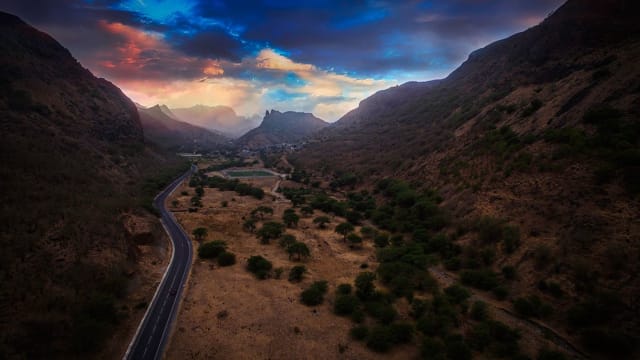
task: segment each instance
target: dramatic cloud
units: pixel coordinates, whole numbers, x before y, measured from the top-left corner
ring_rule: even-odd
[[[466,59],[470,52],[491,42],[537,24],[561,4],[562,0],[516,1],[510,0],[352,1],[330,0],[291,1],[279,0],[248,1],[170,0],[4,0],[0,10],[11,12],[49,33],[71,50],[81,63],[98,75],[113,81],[135,100],[146,105],[158,103],[184,107],[196,104],[227,105],[246,115],[261,113],[266,109],[310,111],[330,121],[335,120],[373,92],[409,80],[425,80],[445,76]]]

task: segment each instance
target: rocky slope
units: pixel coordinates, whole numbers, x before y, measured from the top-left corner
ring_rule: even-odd
[[[640,135],[640,25],[635,16],[640,8],[634,1],[570,0],[537,26],[472,53],[466,62],[445,79],[424,83],[409,83],[382,91],[361,102],[359,107],[319,134],[311,144],[290,158],[295,166],[326,176],[336,173],[355,172],[365,187],[384,177],[404,178],[424,188],[436,188],[443,197],[453,225],[447,230],[468,255],[473,249],[495,251],[496,259],[488,268],[499,273],[504,266],[514,266],[519,280],[509,284],[512,300],[520,296],[537,295],[557,309],[549,322],[566,331],[590,353],[606,357],[622,356],[615,349],[627,349],[638,335],[640,320],[635,302],[640,291],[639,277],[640,233],[639,213]],[[512,252],[478,243],[477,220],[488,217],[518,226],[522,246]],[[606,313],[607,318],[578,325],[565,314],[570,309]],[[543,285],[551,281],[562,296],[551,296]]]
[[[272,109],[271,112],[267,111],[260,126],[250,131],[238,139],[235,143],[240,146],[252,148],[257,148],[284,143],[296,143],[312,135],[329,124],[309,113],[295,112],[289,111],[283,113]]]
[[[173,117],[170,109],[163,105],[158,105],[148,108],[138,108],[141,123],[143,127],[145,136],[149,141],[153,142],[162,147],[179,152],[200,152],[218,148],[226,144],[229,140],[218,133],[180,121]]]
[[[147,206],[162,182],[148,177],[168,169],[176,171],[181,162],[146,144],[135,105],[115,86],[106,80],[96,78],[76,61],[67,50],[49,36],[31,27],[13,15],[0,12],[0,125],[2,137],[0,144],[2,185],[0,189],[0,279],[0,358],[90,358],[131,309],[121,307],[121,301],[126,297],[128,276],[136,272],[138,251],[133,239],[125,234],[123,220],[135,214],[144,217],[143,204]]]
[[[182,121],[217,132],[219,132],[233,138],[237,138],[259,125],[259,117],[248,117],[238,116],[232,108],[225,106],[213,106],[197,105],[189,108],[178,108],[170,110],[176,117]]]

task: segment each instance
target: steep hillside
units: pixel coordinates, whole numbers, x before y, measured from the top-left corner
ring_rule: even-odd
[[[568,333],[588,352],[615,358],[625,357],[640,332],[636,300],[640,290],[640,221],[639,183],[640,179],[640,25],[636,18],[640,5],[632,1],[570,0],[539,25],[479,50],[446,79],[424,83],[409,83],[374,94],[329,128],[320,132],[312,143],[289,159],[295,166],[325,177],[353,172],[364,186],[370,188],[377,179],[392,177],[405,179],[424,189],[435,188],[442,196],[452,222],[446,233],[463,249],[462,268],[473,264],[465,261],[480,253],[495,254],[485,267],[498,273],[507,266],[516,270],[518,281],[507,283],[511,300],[528,295],[538,296],[557,310],[546,321]],[[500,243],[500,229],[485,242],[480,234],[487,223],[517,226],[520,246],[515,249]],[[596,312],[603,316],[587,319]],[[547,283],[553,283],[553,291],[548,290]]]
[[[259,125],[259,117],[248,117],[238,116],[232,108],[225,106],[213,106],[197,105],[189,108],[179,108],[170,110],[179,120],[214,131],[222,133],[233,138],[239,137]]]
[[[243,146],[251,148],[258,148],[266,146],[284,143],[294,143],[302,140],[327,126],[329,124],[309,113],[295,112],[289,111],[283,113],[272,109],[271,112],[267,111],[260,126],[248,132],[236,141],[239,146]]]
[[[124,222],[134,217],[145,217],[142,205],[148,205],[162,183],[159,177],[165,171],[165,179],[182,171],[183,163],[145,144],[142,129],[135,106],[117,87],[105,80],[96,78],[76,61],[67,50],[49,36],[31,27],[14,16],[0,12],[0,123],[2,138],[0,145],[1,162],[0,213],[0,358],[87,358],[93,355],[122,319],[129,316],[129,309],[121,307],[119,302],[126,296],[128,277],[136,273],[139,252],[133,239],[127,236]]]
[[[138,108],[141,123],[143,127],[145,136],[148,140],[173,151],[182,152],[204,151],[214,149],[224,145],[228,141],[225,137],[221,135],[197,126],[192,125],[175,119],[171,117],[172,113],[165,105],[157,105],[149,108]]]

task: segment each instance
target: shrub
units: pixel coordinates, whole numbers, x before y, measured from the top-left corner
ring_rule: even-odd
[[[352,338],[359,341],[363,341],[367,336],[369,332],[369,330],[366,326],[362,325],[359,325],[354,327],[350,330],[350,334]]]
[[[351,294],[352,290],[352,285],[347,283],[344,283],[337,286],[336,291],[337,294],[347,295]]]
[[[375,326],[370,332],[368,336],[366,345],[371,349],[377,352],[386,352],[392,347],[393,343],[394,335],[391,331],[389,327],[383,326]]]
[[[306,244],[301,242],[296,242],[288,246],[286,250],[288,254],[290,260],[293,256],[297,256],[297,260],[299,261],[310,256],[310,251]]]
[[[521,316],[528,317],[532,317],[543,318],[547,316],[552,312],[552,308],[547,304],[543,302],[538,296],[532,295],[528,297],[521,297],[516,299],[513,304],[515,309]]]
[[[297,242],[297,240],[295,236],[290,234],[284,234],[279,241],[279,246],[286,249],[287,248],[291,245]]]
[[[350,315],[358,308],[359,304],[358,298],[352,295],[337,295],[335,301],[334,306],[334,310],[335,314],[343,316]]]
[[[375,290],[375,286],[373,282],[377,276],[371,272],[362,272],[356,277],[355,284],[356,290],[356,294],[360,299],[365,300],[371,297]]]
[[[289,273],[288,280],[291,282],[297,282],[301,281],[304,275],[307,271],[306,267],[303,265],[298,265],[293,267],[292,267]]]
[[[197,227],[199,228],[194,229],[192,233],[192,234],[197,241],[199,241],[203,239],[207,236],[208,231],[206,228],[202,227]]]
[[[299,221],[300,217],[296,214],[294,209],[285,209],[284,213],[282,218],[284,223],[289,227],[293,227],[297,225]]]
[[[472,306],[471,309],[470,314],[473,319],[479,321],[483,321],[487,319],[488,315],[488,308],[486,303],[482,301],[475,301]]]
[[[263,244],[268,244],[271,239],[275,239],[280,237],[284,230],[284,226],[282,223],[274,222],[270,221],[263,224],[262,228],[257,231],[257,235],[261,240]]]
[[[349,233],[346,238],[352,246],[357,246],[361,245],[363,240],[362,239],[361,237],[354,233]]]
[[[313,306],[318,305],[322,303],[324,299],[324,295],[327,290],[327,281],[315,281],[310,287],[303,291],[301,295],[301,299],[302,303],[308,306]]]
[[[461,272],[460,278],[463,284],[484,290],[491,290],[497,286],[498,286],[498,282],[497,277],[495,273],[489,270],[466,270]]]
[[[516,277],[516,271],[515,267],[508,265],[506,266],[504,266],[501,271],[505,279],[510,280],[514,280]]]
[[[550,262],[552,258],[552,253],[550,248],[546,245],[540,244],[533,250],[533,254],[536,267],[540,269],[546,267]]]
[[[247,269],[251,272],[255,274],[259,279],[265,279],[269,276],[269,272],[272,268],[272,263],[263,257],[259,255],[255,255],[250,257],[247,262]]]
[[[471,360],[471,351],[461,335],[451,335],[446,337],[445,342],[447,358],[451,360]]]
[[[372,301],[365,303],[365,309],[367,313],[384,324],[388,324],[392,322],[397,316],[397,312],[394,307],[390,304],[382,301]]]
[[[421,347],[421,354],[423,359],[428,360],[444,360],[445,358],[446,349],[444,343],[440,340],[436,338],[430,337],[424,337]]]
[[[374,242],[377,247],[383,248],[389,245],[389,235],[385,233],[381,233],[377,235],[376,235],[374,239]]]
[[[224,251],[218,255],[217,260],[219,266],[230,266],[235,264],[236,262],[236,255],[230,252]]]
[[[472,294],[465,288],[459,285],[455,284],[444,289],[445,294],[448,300],[453,304],[460,304],[468,299]]]
[[[360,230],[360,232],[363,238],[365,238],[369,239],[374,238],[377,234],[376,230],[374,228],[367,226],[363,226]]]
[[[514,252],[518,248],[520,244],[520,235],[519,230],[516,226],[508,225],[503,228],[502,233],[502,238],[503,248],[506,253],[510,254]]]
[[[215,258],[226,250],[227,244],[223,241],[217,240],[201,244],[198,248],[198,256],[204,259],[211,258]]]
[[[325,225],[331,222],[330,221],[329,217],[325,216],[320,216],[315,218],[314,218],[313,222],[315,225],[316,223],[319,228],[323,229],[327,226]]]

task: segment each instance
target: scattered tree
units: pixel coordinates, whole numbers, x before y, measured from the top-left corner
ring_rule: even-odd
[[[291,245],[297,242],[297,240],[295,236],[291,234],[283,234],[279,241],[279,245],[283,248],[286,249]]]
[[[349,233],[346,238],[352,246],[361,246],[363,241],[361,237],[356,234],[352,232],[353,233]]]
[[[330,223],[330,221],[329,217],[325,216],[318,216],[320,217],[316,217],[313,221],[314,224],[317,224],[318,227],[322,229],[326,228],[326,224]]]
[[[198,249],[198,256],[201,258],[215,258],[226,250],[226,243],[223,241],[218,240],[212,241],[207,243],[201,244]]]
[[[247,269],[251,272],[255,274],[259,279],[266,279],[269,275],[269,273],[272,268],[272,263],[263,257],[259,255],[254,255],[249,258],[247,262]]]
[[[324,299],[324,295],[327,290],[327,281],[316,281],[308,288],[302,292],[301,296],[301,300],[305,305],[309,306],[313,306],[318,305],[322,303]]]
[[[306,258],[310,256],[310,251],[306,244],[301,242],[295,242],[287,247],[287,252],[289,256],[289,259],[291,259],[293,255],[297,256],[297,260],[299,261],[303,258]]]
[[[282,234],[284,230],[284,226],[282,223],[272,222],[267,222],[263,224],[262,228],[257,231],[257,235],[261,240],[262,244],[268,244],[271,239],[275,239],[279,238]]]
[[[305,216],[309,216],[313,214],[313,208],[309,206],[303,206],[300,210],[303,215]]]
[[[271,215],[272,213],[273,215],[273,210],[271,207],[265,206],[259,206],[251,212],[251,215],[254,216],[259,216],[261,220],[265,218],[263,217],[267,214]]]
[[[297,265],[290,269],[288,280],[291,282],[300,282],[307,271],[306,267],[303,265]]]
[[[199,241],[203,240],[207,235],[208,234],[208,230],[206,228],[202,227],[197,227],[199,228],[194,229],[192,233],[192,234],[198,242]]]
[[[300,217],[296,214],[294,209],[287,209],[284,211],[283,218],[283,222],[287,225],[285,226],[292,227],[297,226],[298,223],[300,218],[298,218]]]
[[[354,226],[350,223],[346,222],[345,223],[341,223],[336,226],[335,231],[337,233],[343,235],[343,241],[346,241],[346,236],[354,230]]]
[[[236,262],[236,258],[235,254],[232,253],[227,251],[224,251],[218,255],[217,260],[219,266],[230,266],[235,264]]]
[[[375,290],[375,285],[373,282],[377,276],[371,272],[361,272],[356,278],[355,280],[356,294],[360,299],[365,300],[369,298],[374,294]]]

